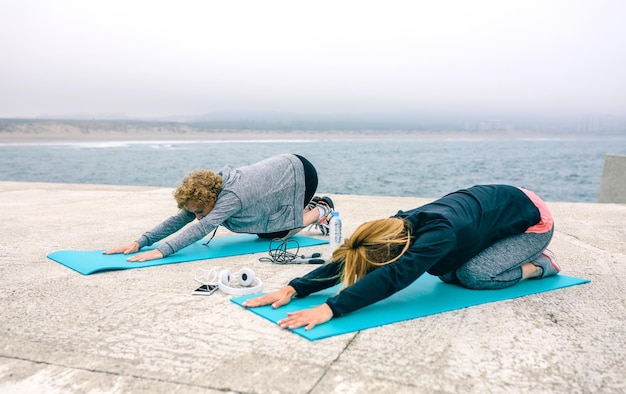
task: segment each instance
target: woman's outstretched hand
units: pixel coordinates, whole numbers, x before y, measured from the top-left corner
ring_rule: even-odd
[[[255,307],[267,305],[271,305],[274,309],[284,305],[288,304],[296,293],[295,289],[290,286],[286,286],[279,290],[262,296],[251,299],[246,300],[242,305],[245,307]]]
[[[282,328],[291,329],[295,329],[304,326],[307,331],[318,325],[327,322],[333,317],[333,312],[326,303],[314,308],[288,313],[288,317],[277,322]],[[295,289],[291,286],[286,286],[278,291],[247,300],[242,305],[245,307],[254,307],[270,305],[275,308],[288,304],[296,293]]]
[[[158,259],[163,258],[163,254],[157,249],[137,254],[127,258],[127,261],[134,262],[140,262]],[[107,250],[102,253],[107,255],[111,254],[130,254],[135,253],[139,251],[139,244],[136,242],[132,242],[132,243]]]
[[[333,313],[329,306],[326,303],[314,308],[288,313],[288,317],[277,322],[282,328],[291,329],[295,329],[304,326],[307,331],[318,325],[326,322],[333,318]]]
[[[137,252],[139,249],[139,245],[136,241],[126,245],[119,246],[115,248],[112,248],[103,252],[103,254],[128,254]]]
[[[149,251],[137,254],[130,257],[126,259],[127,261],[132,262],[141,262],[158,259],[163,258],[163,254],[157,249],[154,249]]]

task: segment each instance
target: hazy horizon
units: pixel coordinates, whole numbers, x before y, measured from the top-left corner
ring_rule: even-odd
[[[626,34],[626,3],[620,0],[544,1],[460,1],[421,2],[325,1],[308,4],[280,1],[257,2],[251,1],[227,2],[184,0],[175,3],[162,1],[60,1],[28,0],[4,3],[0,15],[0,118],[73,117],[112,115],[134,119],[182,119],[229,114],[257,114],[260,118],[290,116],[303,119],[413,119],[424,117],[452,116],[484,119],[538,117],[626,116],[626,48],[620,41]]]

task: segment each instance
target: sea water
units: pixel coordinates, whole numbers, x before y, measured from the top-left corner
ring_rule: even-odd
[[[606,153],[626,154],[626,138],[588,138],[576,139],[414,139],[408,138],[386,139],[369,139],[359,138],[339,140],[205,141],[125,141],[60,143],[46,144],[0,144],[0,180],[7,181],[141,185],[173,188],[192,170],[201,168],[217,171],[225,165],[242,166],[279,153],[297,153],[309,159],[317,169],[319,177],[318,191],[324,193],[420,197],[435,198],[457,189],[484,183],[502,183],[521,186],[531,189],[548,201],[596,202]]]

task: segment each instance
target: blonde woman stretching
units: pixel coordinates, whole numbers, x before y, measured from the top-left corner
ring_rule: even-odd
[[[304,326],[308,329],[386,298],[408,286],[426,272],[439,277],[442,281],[472,289],[498,289],[514,285],[523,279],[540,278],[556,275],[560,270],[553,253],[546,249],[553,235],[553,219],[545,203],[531,191],[507,185],[479,185],[451,193],[429,204],[407,211],[399,211],[395,216],[364,223],[335,251],[330,262],[312,271],[303,277],[294,279],[285,287],[275,292],[246,301],[243,305],[249,307],[268,305],[277,308],[290,302],[293,297],[303,297],[341,282],[341,291],[318,307],[291,313],[277,323],[282,327],[292,329]]]

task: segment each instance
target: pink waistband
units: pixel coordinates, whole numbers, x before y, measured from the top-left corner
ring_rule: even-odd
[[[553,228],[553,224],[554,220],[545,202],[533,192],[529,190],[520,187],[519,189],[525,193],[538,209],[540,213],[541,218],[540,222],[530,227],[525,231],[528,233],[530,232],[535,233],[544,233],[548,232]]]

